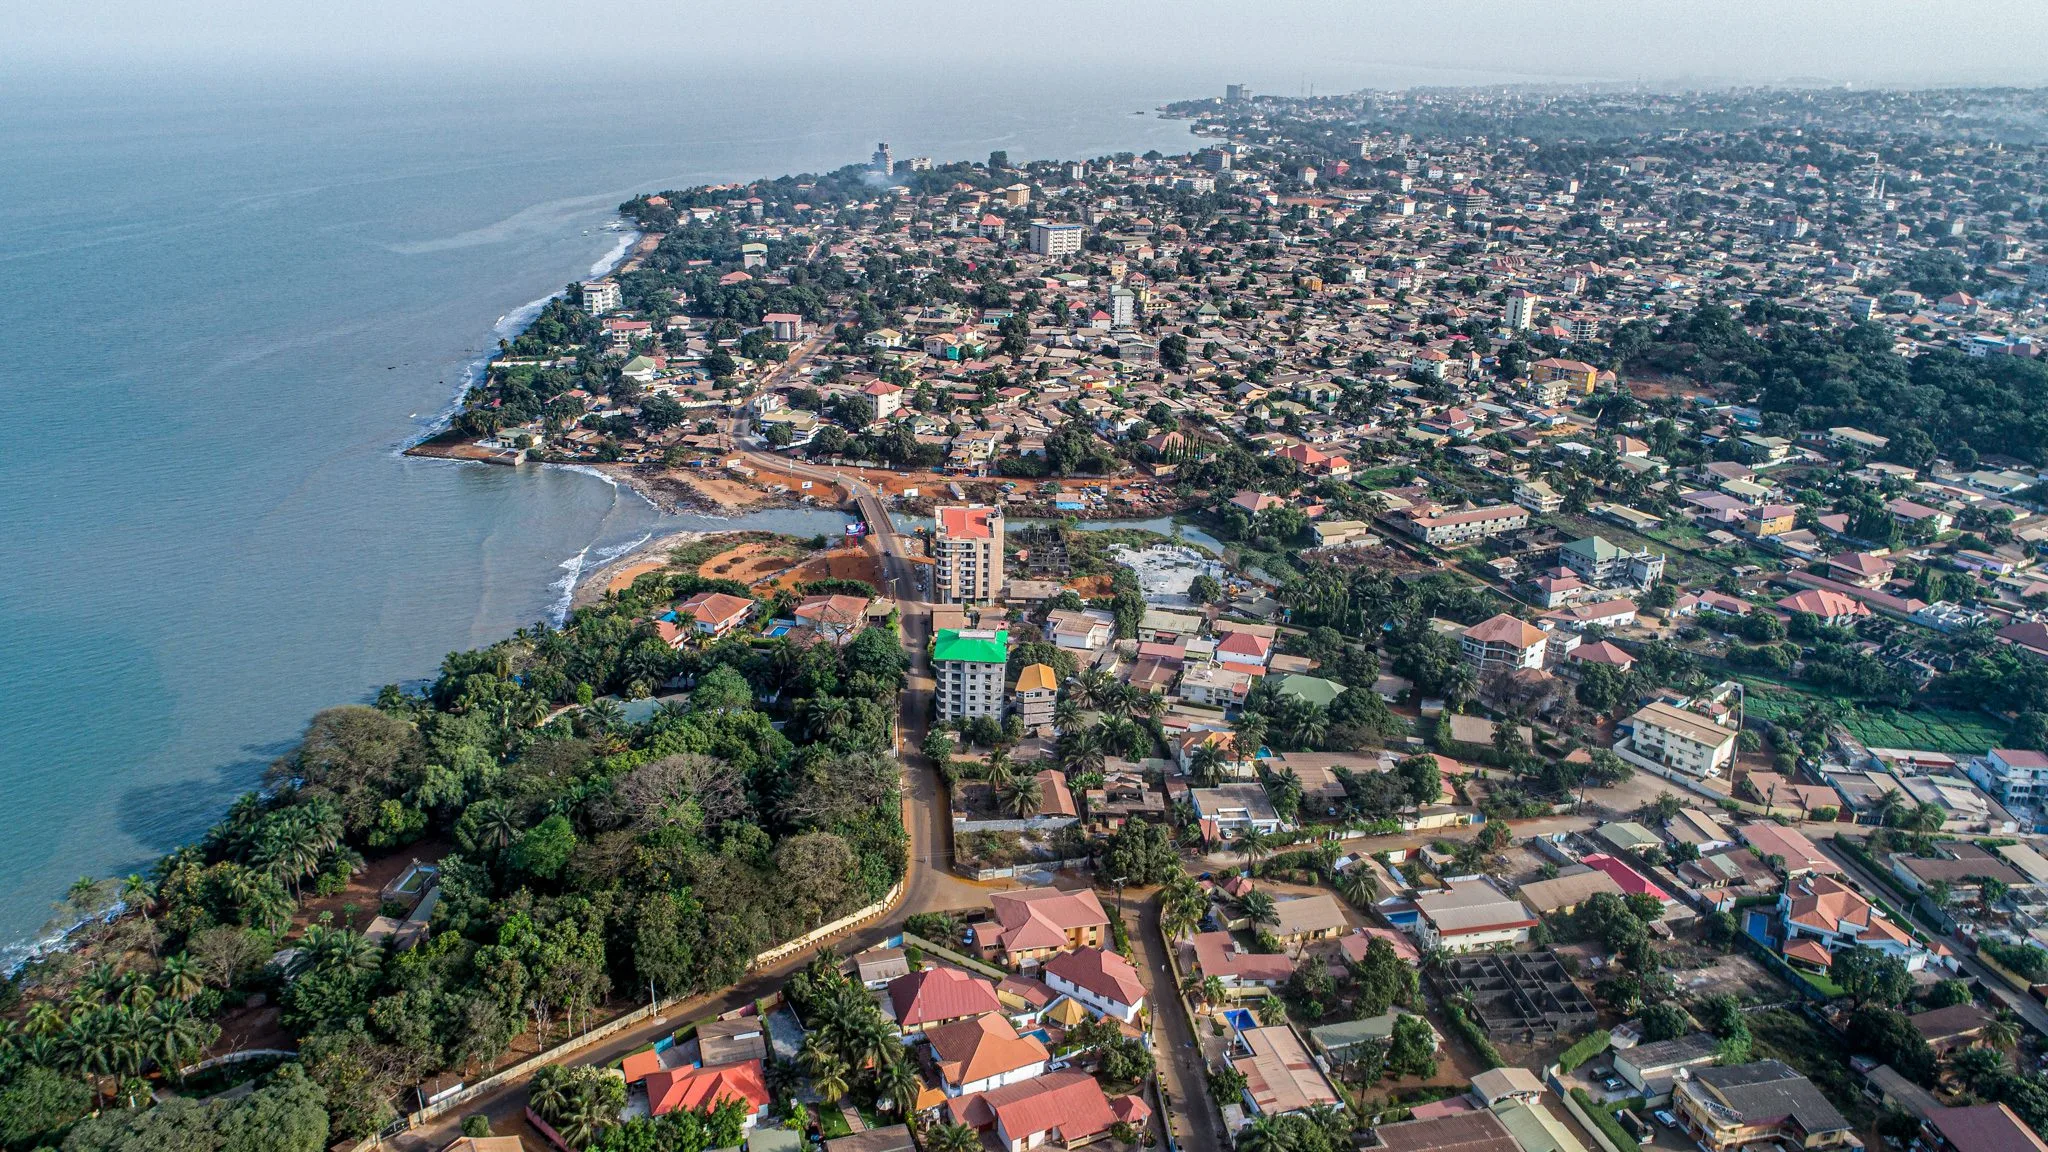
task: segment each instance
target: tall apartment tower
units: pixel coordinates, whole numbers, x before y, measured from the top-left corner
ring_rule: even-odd
[[[1004,517],[1001,509],[980,505],[941,507],[937,511],[938,531],[934,541],[935,576],[933,589],[944,603],[993,602],[1005,587],[1004,568]]]
[[[1507,297],[1505,322],[1508,329],[1518,331],[1532,327],[1540,301],[1539,297],[1525,290],[1517,289],[1510,292]]]
[[[879,142],[871,158],[871,166],[880,174],[886,177],[893,175],[895,164],[890,146],[887,142]]]
[[[1248,85],[1232,83],[1226,85],[1226,102],[1233,104],[1241,103],[1251,98],[1252,92]]]
[[[1042,220],[1032,220],[1029,230],[1029,249],[1035,254],[1048,257],[1063,257],[1078,253],[1083,249],[1083,227],[1077,223]]]
[[[1120,286],[1111,287],[1109,297],[1111,321],[1113,327],[1126,328],[1134,326],[1137,321],[1137,296],[1131,289]]]

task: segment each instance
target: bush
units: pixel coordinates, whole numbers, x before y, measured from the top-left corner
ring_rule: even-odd
[[[1444,1008],[1453,1028],[1470,1044],[1488,1069],[1503,1067],[1506,1062],[1487,1037],[1482,1029],[1465,1010],[1463,1006],[1453,1001],[1446,1001]]]
[[[1609,1113],[1595,1104],[1583,1088],[1573,1088],[1571,1092],[1572,1098],[1608,1139],[1621,1152],[1641,1152],[1641,1147],[1637,1140]]]
[[[1604,1050],[1612,1040],[1609,1030],[1601,1029],[1582,1038],[1570,1046],[1559,1058],[1560,1067],[1567,1071],[1574,1069]]]

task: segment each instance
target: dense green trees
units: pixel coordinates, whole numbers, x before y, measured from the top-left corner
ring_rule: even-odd
[[[1954,455],[1964,448],[2008,454],[2035,463],[2048,462],[2048,367],[2016,357],[1973,358],[1957,350],[1934,349],[1909,360],[1894,353],[1891,335],[1875,324],[1836,326],[1820,316],[1784,310],[1760,301],[1745,318],[1716,303],[1671,318],[1652,338],[1628,345],[1617,335],[1617,353],[1646,366],[1730,385],[1765,411],[1789,419],[1796,429],[1818,429],[1847,424],[1891,437],[1912,465],[1923,465],[1929,448]],[[1761,335],[1752,335],[1743,321],[1762,326]]]
[[[710,586],[744,594],[745,587],[663,572],[553,628],[538,626],[482,651],[452,654],[424,693],[386,689],[375,708],[343,707],[316,715],[299,747],[272,767],[270,795],[243,797],[200,843],[173,853],[125,887],[139,911],[133,932],[163,960],[130,970],[107,967],[90,988],[37,1002],[44,970],[26,976],[33,1029],[0,1037],[0,1095],[17,1130],[50,1133],[81,1111],[73,1085],[126,1099],[125,1078],[187,1062],[216,1036],[208,1020],[228,994],[270,992],[337,1135],[362,1135],[387,1121],[395,1092],[438,1070],[487,1067],[524,1031],[546,1044],[585,1026],[613,990],[676,996],[733,983],[759,950],[877,898],[903,873],[906,851],[891,733],[905,662],[892,628],[871,629],[843,648],[732,641],[680,654],[655,637],[646,621],[678,596]],[[354,923],[313,922],[288,940],[297,896],[344,882],[363,858],[432,835],[455,845],[440,861],[440,900],[426,941],[401,953],[364,939]],[[647,695],[664,684],[691,685],[689,697],[634,725],[601,692]],[[287,942],[295,959],[281,970],[263,963]],[[774,726],[782,718],[806,738],[801,749]],[[191,1126],[188,1115],[136,1123]]]

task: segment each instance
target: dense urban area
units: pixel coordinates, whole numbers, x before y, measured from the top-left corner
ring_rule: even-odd
[[[132,877],[79,881],[65,907],[87,925],[0,987],[0,1147],[85,1152],[421,1149],[467,1152],[1023,1152],[1041,1145],[1206,1152],[1837,1152],[2048,1152],[2048,572],[2048,95],[2030,90],[1433,90],[1282,100],[1233,87],[1169,108],[1197,137],[1190,152],[1060,162],[873,157],[831,173],[647,194],[620,206],[639,238],[613,274],[571,286],[495,355],[448,430],[415,453],[498,464],[595,466],[672,508],[844,507],[843,534],[688,533],[600,572],[567,619],[449,659],[429,684],[327,712],[205,838]]]

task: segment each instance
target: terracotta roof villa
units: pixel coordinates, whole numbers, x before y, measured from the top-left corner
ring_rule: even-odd
[[[1020,1036],[1008,1020],[998,1014],[993,1013],[932,1028],[925,1032],[948,1096],[985,1091],[1039,1074],[1050,1056],[1044,1044],[1034,1036]]]
[[[907,1033],[920,1031],[930,1026],[1002,1010],[991,982],[954,968],[935,967],[921,970],[891,981],[887,987],[889,1001],[898,1026]]]
[[[1085,889],[1067,892],[1052,887],[997,893],[990,897],[996,925],[977,929],[977,941],[985,951],[999,954],[1009,963],[1035,961],[1070,948],[1101,946],[1110,920],[1093,892]]]

